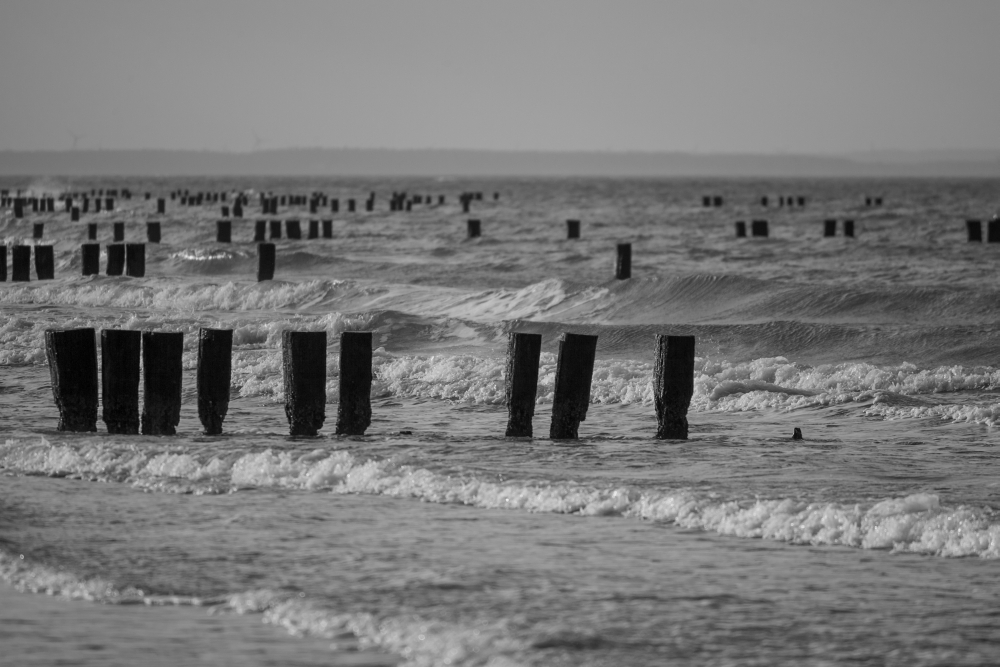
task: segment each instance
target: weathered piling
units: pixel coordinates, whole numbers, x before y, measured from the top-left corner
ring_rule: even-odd
[[[618,243],[617,248],[615,271],[615,278],[621,280],[631,278],[631,266],[632,250],[631,243]]]
[[[232,208],[232,217],[238,219],[243,219],[243,209],[242,204],[238,199],[234,204]]]
[[[834,219],[828,219],[824,221],[824,237],[832,237],[836,236],[836,227],[837,221]]]
[[[711,207],[712,205],[712,197],[710,196],[702,196],[702,206],[705,207]]]
[[[1000,242],[1000,219],[991,219],[987,224],[987,242],[991,243]]]
[[[314,219],[309,220],[307,239],[317,239],[319,236],[319,221]]]
[[[33,223],[33,239],[38,240],[42,240],[44,233],[44,223]]]
[[[183,332],[159,332],[143,331],[142,336],[143,380],[144,398],[141,419],[141,431],[143,435],[175,435],[180,413],[182,376]]]
[[[567,225],[567,239],[576,239],[580,238],[580,221],[576,219],[571,219],[566,221]]]
[[[218,243],[231,243],[231,234],[232,224],[230,220],[217,220],[217,237],[216,239]]]
[[[222,423],[227,413],[230,397],[232,342],[233,330],[200,328],[199,333],[197,380],[198,413],[206,435],[217,435],[222,433]]]
[[[166,202],[165,198],[157,198],[157,212],[160,216],[165,214]]]
[[[71,221],[76,222],[80,221],[80,211],[79,207],[73,206],[70,211],[71,215]]]
[[[559,343],[559,349],[555,379],[554,395],[550,433],[550,439],[577,439],[579,423],[585,420],[589,405],[590,391],[596,350],[597,336],[565,333]]]
[[[331,213],[339,213],[339,198],[332,198],[330,201]]]
[[[31,246],[12,246],[12,281],[17,282],[26,282],[30,281],[30,272]]]
[[[106,246],[107,252],[107,256],[106,275],[123,275],[125,267],[125,248],[124,244],[110,244]]]
[[[351,198],[347,200],[348,213],[349,212],[355,212],[356,210],[356,200],[352,198]]]
[[[224,218],[229,218],[230,216],[230,210],[229,206],[225,205],[227,206],[221,206],[221,217]]]
[[[968,240],[970,242],[982,242],[982,228],[980,220],[973,220],[971,219],[966,221]]]
[[[336,435],[363,435],[370,424],[372,413],[370,399],[372,379],[372,332],[342,332],[340,339],[340,371],[338,412],[336,428]]]
[[[49,280],[54,279],[54,257],[53,246],[49,245],[36,245],[34,248],[34,254],[36,275],[38,280]]]
[[[82,274],[83,276],[99,274],[100,245],[96,243],[81,244]]]
[[[97,223],[87,223],[87,236],[88,240],[97,240]]]
[[[14,200],[14,219],[23,219],[24,215],[24,209],[23,200],[19,197]]]
[[[843,221],[843,232],[845,237],[855,237],[855,229],[854,220],[847,219]]]
[[[114,202],[113,198],[109,197],[108,196],[105,200],[105,208],[110,212],[114,210],[115,209]]]
[[[7,282],[7,248],[6,244],[0,244],[0,282]]]
[[[113,240],[116,244],[124,241],[125,231],[125,222],[113,222]]]
[[[93,328],[45,331],[46,354],[49,366],[52,391],[60,416],[57,431],[84,432],[96,431],[98,404],[96,335]]]
[[[287,239],[301,239],[301,227],[299,219],[290,219],[285,222]]]
[[[150,221],[146,223],[146,231],[147,241],[151,243],[161,243],[161,223],[157,221]]]
[[[806,205],[806,198],[803,196],[798,196],[797,198],[797,202],[798,206],[803,207]]]
[[[285,410],[292,436],[315,436],[325,421],[326,345],[326,331],[315,332],[283,331],[282,353],[285,399]]]
[[[266,220],[256,220],[255,225],[254,242],[262,242],[266,240],[267,222]]]
[[[723,204],[723,197],[719,196],[714,196],[712,202],[713,206],[716,207],[721,207]]]
[[[678,336],[656,335],[656,355],[653,374],[654,380],[654,402],[658,422],[657,439],[687,439],[688,435],[687,413],[693,392],[695,336]]]
[[[735,221],[735,229],[736,237],[741,238],[746,237],[746,221]]]
[[[270,223],[270,232],[269,239],[282,239],[282,231],[281,229],[282,225],[280,220],[271,220]]]
[[[752,236],[757,237],[769,237],[768,220],[753,220],[751,230]]]
[[[510,332],[508,336],[505,385],[505,397],[509,416],[505,436],[512,437],[533,437],[532,423],[535,407],[541,343],[542,338],[540,334],[521,333]]]
[[[333,220],[322,220],[322,234],[323,238],[328,239],[333,238],[333,230],[332,226]]]
[[[760,199],[760,205],[763,207],[768,207],[769,205],[769,198],[766,196],[762,196]]]
[[[141,243],[131,243],[125,244],[126,252],[126,275],[133,277],[144,277],[145,273],[145,244]]]
[[[141,332],[133,330],[101,330],[101,351],[102,418],[110,434],[138,434],[140,425],[139,412],[139,393]]]
[[[257,278],[258,282],[266,280],[272,280],[274,276],[275,266],[275,245],[271,243],[261,243],[257,245],[258,253],[258,265]]]
[[[477,219],[471,219],[467,221],[467,234],[468,238],[473,238],[480,237],[481,233],[481,221]]]

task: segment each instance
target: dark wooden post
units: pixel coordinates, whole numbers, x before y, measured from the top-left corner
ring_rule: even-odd
[[[768,237],[769,233],[767,220],[752,220],[752,236],[757,237]]]
[[[166,202],[165,198],[157,198],[157,213],[161,215],[165,214],[165,210]]]
[[[254,242],[262,242],[266,240],[267,220],[257,220],[255,223],[255,229]]]
[[[124,222],[113,222],[113,242],[119,243],[124,241],[124,234],[125,226]]]
[[[580,221],[575,219],[571,219],[566,221],[567,225],[567,239],[576,239],[580,238]]]
[[[326,384],[326,331],[309,332],[283,331],[283,366],[286,416],[289,422],[290,434],[294,436],[302,435],[315,436],[325,421]]]
[[[982,235],[981,220],[967,220],[966,223],[967,227],[968,239],[969,242],[982,242]]]
[[[230,220],[219,220],[217,223],[217,243],[231,243],[231,230],[232,224]]]
[[[7,248],[6,244],[0,244],[0,282],[7,282]]]
[[[297,219],[286,220],[286,234],[288,239],[301,239],[301,230],[300,221]]]
[[[836,219],[828,219],[824,221],[824,237],[836,237]]]
[[[719,196],[714,196],[713,199],[713,206],[717,207],[721,207],[723,204],[723,197]]]
[[[333,198],[330,200],[331,212],[334,213],[339,213],[339,198]]]
[[[480,237],[481,233],[481,224],[480,220],[467,220],[467,232],[468,238],[473,238]]]
[[[323,238],[328,239],[333,238],[333,230],[332,226],[333,222],[332,220],[322,220],[322,232]]]
[[[340,372],[338,414],[336,428],[336,435],[363,435],[370,424],[372,414],[370,398],[372,379],[372,332],[342,332],[340,339]]]
[[[110,244],[106,246],[107,252],[107,258],[106,275],[123,275],[125,266],[125,248],[124,244]]]
[[[145,273],[145,244],[141,243],[131,243],[125,245],[126,251],[126,275],[134,277],[144,277]]]
[[[309,220],[308,233],[308,239],[317,239],[319,236],[319,221],[314,219]]]
[[[843,232],[845,237],[855,237],[855,229],[854,220],[843,220]]]
[[[519,333],[510,332],[508,336],[508,345],[505,384],[505,396],[509,417],[505,435],[509,437],[529,437],[533,435],[532,420],[534,415],[541,345],[541,334]]]
[[[735,223],[736,237],[741,238],[746,237],[746,221],[738,221]]]
[[[355,199],[351,198],[347,200],[348,210],[348,212],[355,212],[356,210],[356,203]]]
[[[87,223],[87,230],[88,240],[97,240],[97,223]]]
[[[275,245],[271,243],[261,243],[257,245],[258,253],[258,267],[257,278],[258,282],[266,280],[272,280],[274,276],[275,266]]]
[[[1000,219],[993,219],[988,221],[987,232],[987,242],[991,243],[1000,242]]]
[[[225,206],[221,206],[221,216],[224,218],[228,218],[230,217],[230,213],[229,206],[227,205]]]
[[[146,222],[147,241],[151,243],[160,243],[161,239],[161,223],[157,221]]]
[[[653,375],[654,379],[654,402],[658,422],[657,439],[688,439],[687,412],[693,392],[695,336],[678,336],[656,335],[657,349]]]
[[[44,223],[37,222],[39,223],[33,223],[33,240],[42,240],[44,233]]]
[[[35,245],[34,252],[36,275],[38,280],[49,280],[54,279],[54,261],[53,246],[49,245]]]
[[[232,343],[233,330],[201,328],[199,334],[197,377],[198,406],[199,418],[207,435],[217,435],[222,433],[222,423],[227,413],[230,398]]]
[[[589,404],[591,382],[596,352],[597,336],[565,333],[559,343],[559,349],[555,381],[555,387],[550,434],[550,439],[577,439],[579,423],[585,420]]]
[[[760,203],[762,207],[768,207],[769,205],[769,198],[766,196],[762,196],[760,200]]]
[[[67,330],[45,330],[46,351],[54,399],[60,414],[57,431],[85,432],[96,431],[98,401],[96,335],[93,327]]]
[[[102,363],[102,418],[110,434],[139,434],[139,395],[141,332],[133,330],[101,330]]]
[[[615,278],[621,280],[631,278],[631,243],[621,243],[617,245],[617,252],[615,270]]]
[[[31,246],[12,246],[12,281],[17,282],[25,282],[30,281],[30,272]]]
[[[270,223],[270,239],[282,239],[281,224],[281,220],[272,220]]]
[[[802,207],[806,205],[806,198],[803,196],[798,196],[797,199],[798,206]]]
[[[95,243],[81,244],[82,268],[82,275],[94,275],[99,274],[99,265],[100,245]]]
[[[80,221],[80,211],[79,207],[74,206],[71,210],[71,221],[76,222]]]
[[[183,332],[159,332],[143,331],[142,336],[142,344],[144,379],[144,398],[141,419],[141,430],[143,435],[175,435],[180,413],[182,380]]]

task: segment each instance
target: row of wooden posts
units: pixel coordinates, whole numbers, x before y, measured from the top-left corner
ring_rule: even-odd
[[[103,420],[109,434],[175,435],[181,408],[183,333],[104,329],[100,333],[101,356],[100,387]],[[45,342],[53,395],[59,414],[58,431],[96,432],[98,415],[98,373],[96,331],[92,328],[46,330]],[[292,436],[315,436],[325,423],[327,332],[285,331],[282,337],[282,364],[286,415]],[[687,413],[693,392],[695,337],[657,335],[653,376],[654,406],[658,422],[657,439],[688,439]],[[598,336],[567,333],[560,337],[549,438],[577,440],[579,425],[587,416]],[[371,422],[372,332],[344,332],[340,334],[339,389],[336,435],[364,435]],[[198,416],[207,435],[221,435],[230,400],[232,341],[233,330],[201,328],[198,335],[197,392]],[[504,394],[509,415],[505,435],[511,437],[532,437],[541,346],[541,334],[509,333]],[[139,409],[140,354],[142,361],[143,406]]]
[[[753,220],[751,223],[751,236],[756,237],[769,237],[769,222],[766,220]],[[824,222],[824,237],[832,237],[836,236],[837,224],[837,219],[826,219]],[[853,220],[843,220],[843,235],[846,237],[855,237],[855,224]],[[736,237],[742,238],[747,236],[747,225],[746,221],[736,221],[735,226],[735,231]]]
[[[779,207],[805,207],[807,200],[805,196],[778,196],[777,203]],[[702,203],[703,207],[719,207],[723,206],[724,201],[723,197],[716,195],[707,195],[702,197]],[[883,197],[877,197],[865,196],[865,206],[882,206],[883,202]],[[762,207],[768,207],[772,200],[767,196],[761,196],[759,202]]]

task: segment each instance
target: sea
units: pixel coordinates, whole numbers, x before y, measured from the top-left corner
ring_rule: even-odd
[[[68,213],[1,213],[5,244],[54,244],[55,280],[0,283],[0,663],[14,665],[654,666],[663,665],[955,666],[1000,665],[1000,243],[968,242],[966,219],[990,220],[1000,205],[999,180],[692,179],[109,178],[3,178],[0,187],[43,195],[128,187],[134,196],[71,223]],[[184,332],[183,405],[176,437],[133,436],[60,432],[43,340],[47,329],[81,328]],[[284,406],[280,341],[284,331],[327,331],[327,417],[318,437],[290,437]],[[696,351],[689,440],[657,440],[652,388],[656,334],[694,335]],[[599,336],[588,412],[575,441],[548,439],[559,338],[565,332]],[[373,421],[365,436],[335,436],[340,332],[373,331]],[[220,436],[203,436],[196,397],[197,335],[201,327],[233,329],[231,404]],[[505,354],[512,331],[542,334],[534,438],[505,438]],[[125,222],[127,242],[144,242],[148,220],[162,221],[162,241],[146,245],[146,277],[81,276],[81,246],[93,221],[104,253],[115,221]],[[262,219],[333,219],[333,239],[278,240],[275,279],[258,283],[254,223]],[[184,207],[167,195],[179,191],[248,194],[243,219],[233,219],[232,244],[215,242],[222,201]],[[316,193],[340,199],[340,212],[286,206],[261,216],[258,196]],[[632,277],[614,279],[618,243],[632,243]],[[734,222],[768,219],[769,237],[736,237]],[[388,210],[392,192],[434,197],[405,211]],[[376,210],[346,213],[345,200],[373,194]],[[464,214],[458,198],[464,192],[483,192]],[[581,238],[567,239],[567,219],[580,219]],[[467,238],[467,219],[481,219],[482,236]],[[838,220],[836,237],[824,237],[826,219]],[[842,220],[855,221],[855,237],[843,236]],[[166,215],[156,215],[156,197],[168,197]],[[722,206],[703,206],[704,196],[722,197]]]

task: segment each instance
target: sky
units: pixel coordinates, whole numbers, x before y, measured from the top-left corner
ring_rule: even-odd
[[[1000,149],[1000,1],[996,0],[490,0],[315,0],[4,0],[0,5],[0,149],[41,150],[150,148],[241,151],[293,147],[434,148],[844,154],[863,150]]]

